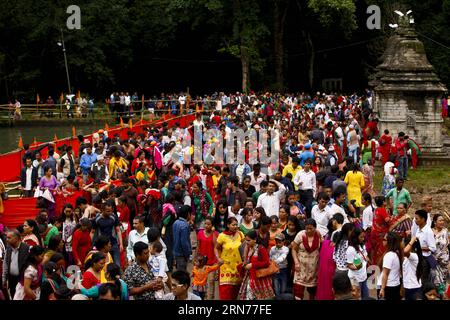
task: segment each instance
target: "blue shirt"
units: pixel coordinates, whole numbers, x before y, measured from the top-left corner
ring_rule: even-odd
[[[173,227],[173,237],[174,241],[173,248],[173,252],[174,256],[189,258],[192,253],[191,243],[190,236],[190,229],[189,224],[185,218],[180,218],[174,222]]]
[[[91,153],[90,155],[86,153],[81,156],[80,166],[82,169],[82,173],[86,175],[88,174],[92,164],[97,161],[97,157],[96,153]]]

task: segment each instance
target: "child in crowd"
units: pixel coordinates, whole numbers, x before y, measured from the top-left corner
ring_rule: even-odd
[[[296,216],[299,220],[304,221],[306,218],[305,209],[303,205],[299,202],[298,201],[298,195],[294,192],[289,192],[287,198],[287,204],[289,205],[290,211],[290,215]]]
[[[437,290],[434,284],[430,282],[426,282],[428,283],[423,284],[422,289],[423,295],[423,299],[426,300],[439,300],[439,296],[437,292]]]
[[[276,262],[279,268],[279,272],[273,275],[273,285],[276,297],[277,296],[286,292],[288,277],[288,271],[289,273],[288,264],[288,260],[287,258],[289,253],[289,249],[284,245],[285,237],[283,233],[278,233],[275,237],[276,244],[270,250],[270,260]]]
[[[194,266],[192,272],[192,289],[194,294],[199,296],[203,301],[208,288],[208,277],[209,273],[213,272],[219,269],[220,264],[215,264],[210,266],[206,265],[208,258],[207,256],[200,254],[199,253],[194,261]]]
[[[163,247],[160,242],[153,242],[150,246],[150,253],[151,255],[150,260],[151,270],[153,274],[156,278],[162,280],[165,284],[168,279],[166,272],[169,271],[167,265],[166,258],[162,255]],[[163,299],[164,295],[164,289],[155,291],[155,299],[159,300]]]

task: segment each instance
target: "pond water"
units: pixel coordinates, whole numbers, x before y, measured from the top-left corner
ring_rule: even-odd
[[[41,126],[19,127],[0,127],[0,154],[10,152],[17,148],[20,137],[22,137],[24,145],[33,143],[35,137],[38,142],[44,142],[53,141],[55,134],[60,139],[72,136],[72,125],[64,125],[62,126]],[[76,124],[76,135],[81,134],[85,135],[90,134],[104,127],[104,124],[87,123],[85,124]]]

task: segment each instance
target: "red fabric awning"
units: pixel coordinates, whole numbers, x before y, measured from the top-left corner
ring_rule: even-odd
[[[13,199],[10,199],[3,201],[4,209],[4,213],[0,217],[0,223],[1,223],[9,228],[15,228],[23,224],[25,220],[30,219],[35,219],[36,215],[38,214],[39,210],[36,206],[37,202],[37,198],[17,198]]]
[[[13,152],[6,154],[0,156],[0,182],[12,182],[20,180],[21,160],[23,154],[23,150],[19,151]]]

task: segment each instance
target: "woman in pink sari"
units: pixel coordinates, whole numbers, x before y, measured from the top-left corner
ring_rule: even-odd
[[[333,233],[333,219],[330,219],[328,223],[327,227],[329,231],[322,243],[322,246],[320,250],[319,261],[319,265],[317,287],[316,300],[334,300],[334,295],[332,289],[332,283],[336,268],[335,262],[333,258],[334,244],[331,238],[331,234]]]

